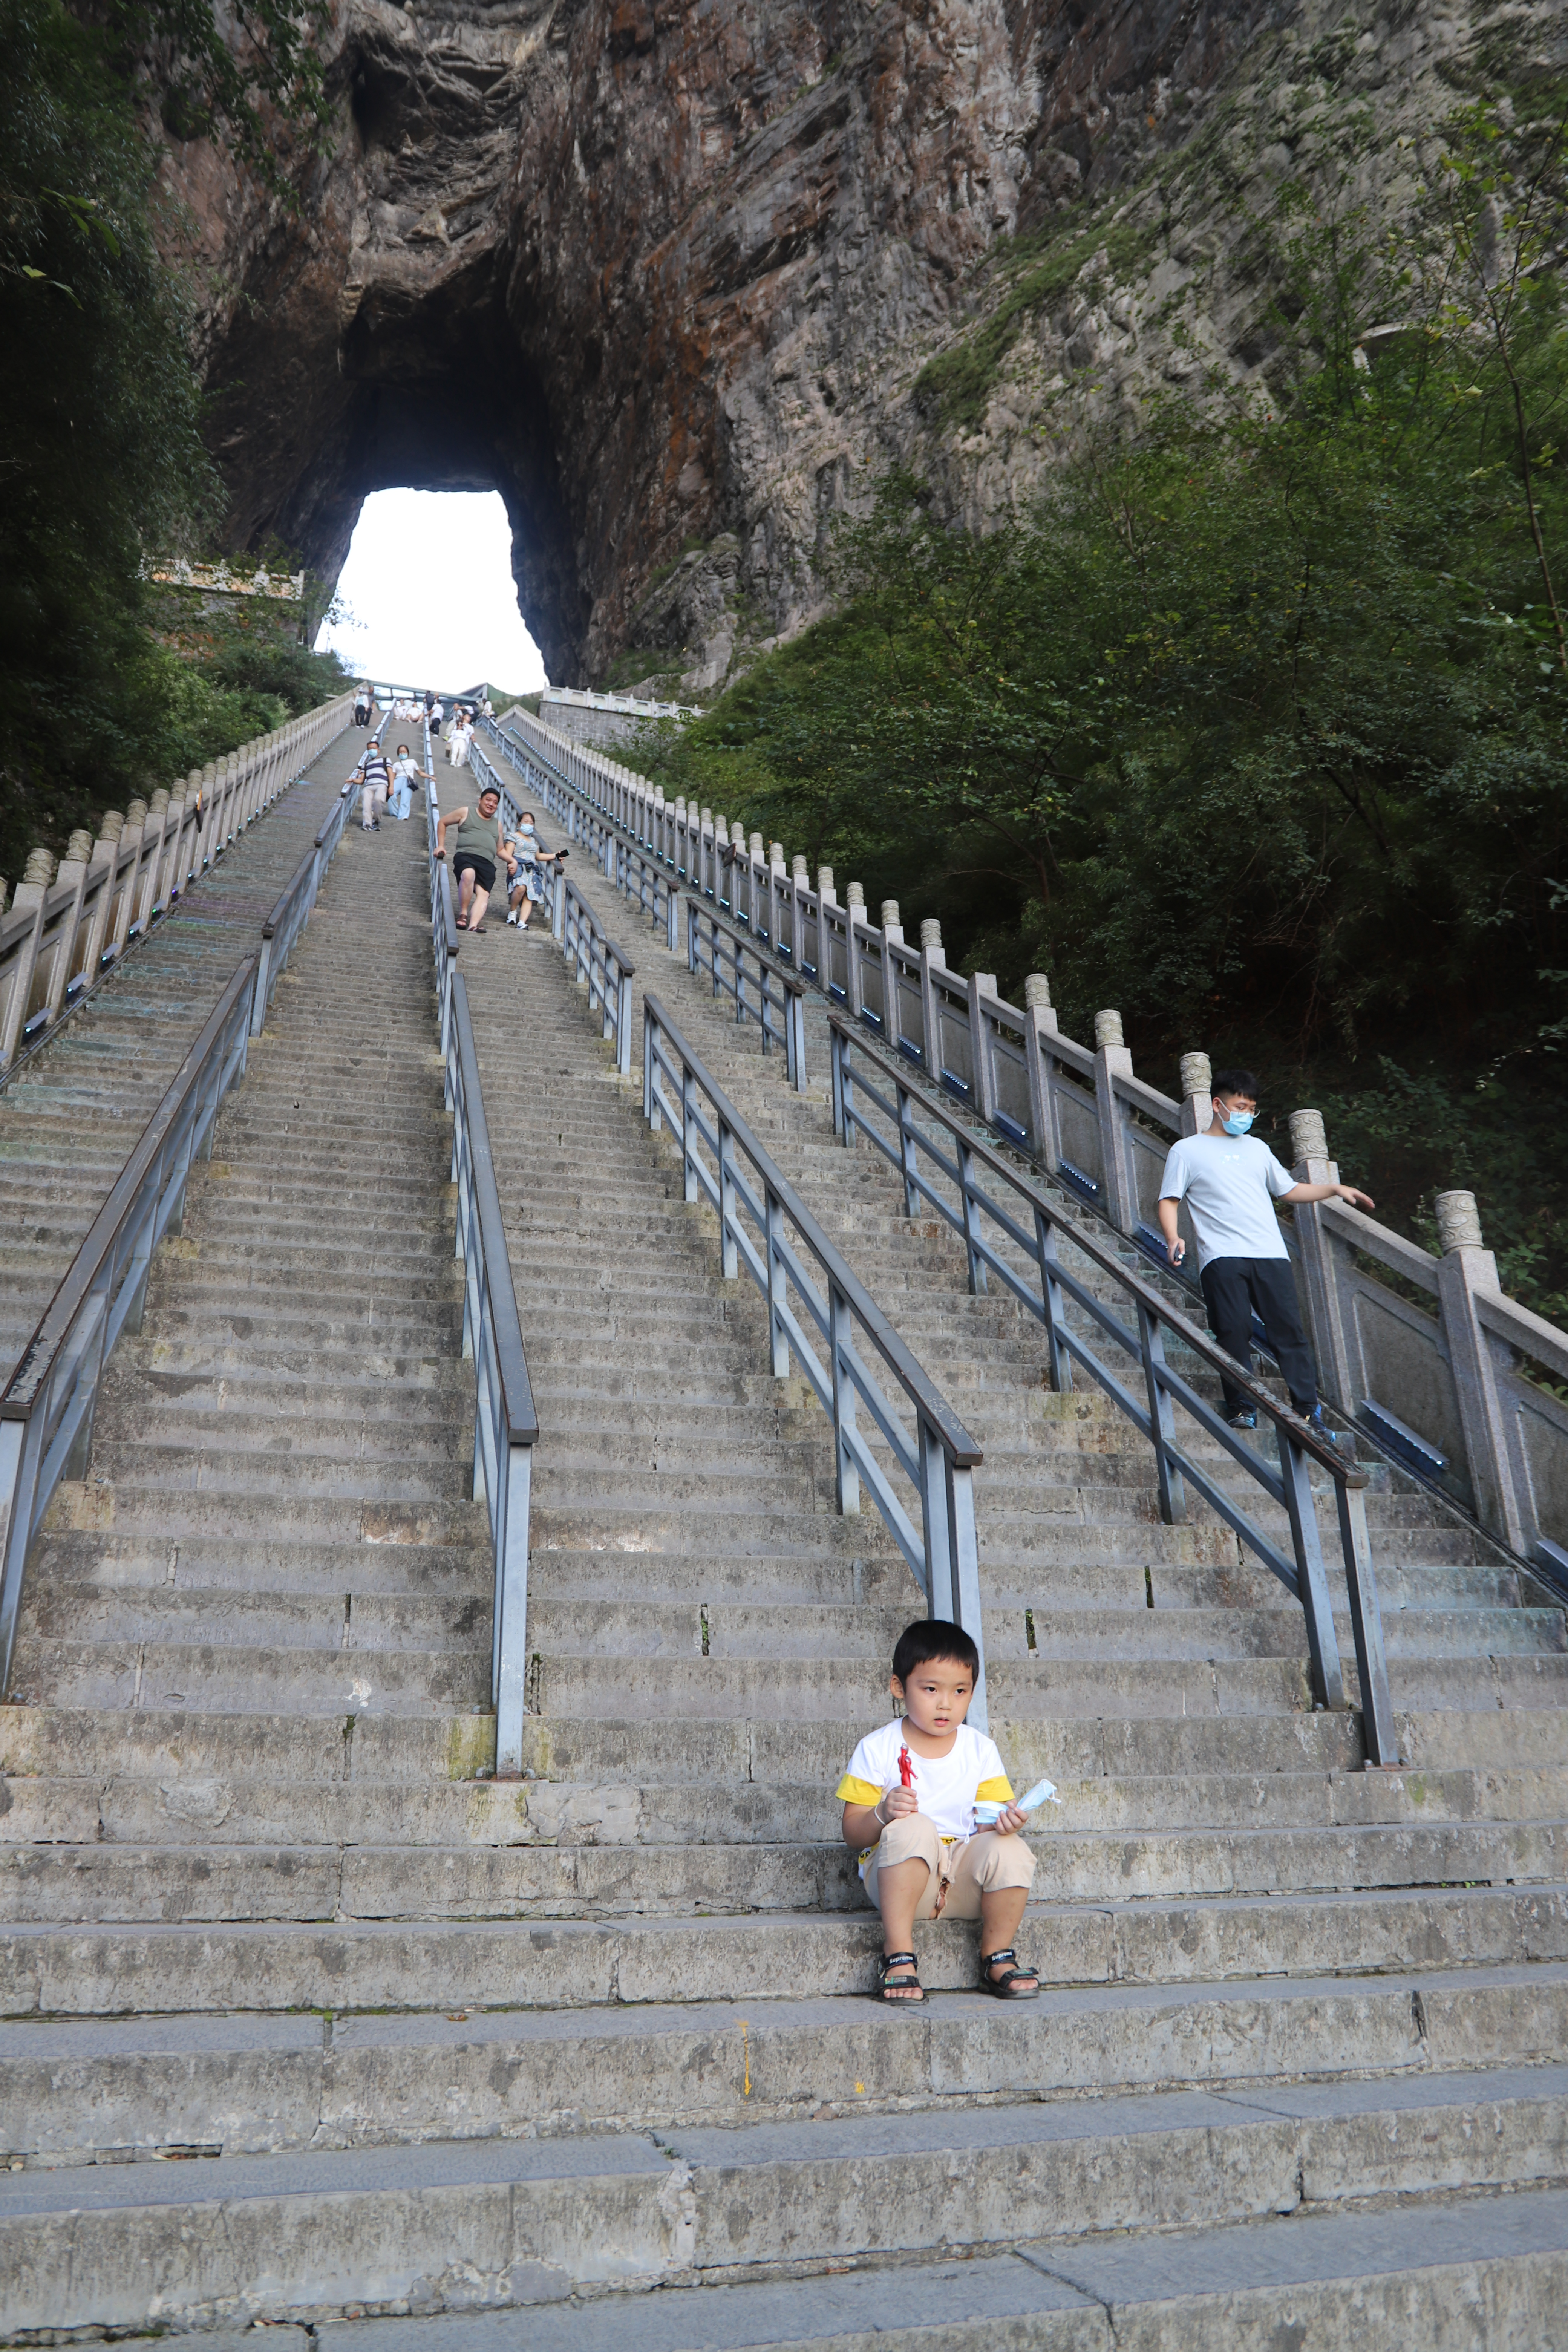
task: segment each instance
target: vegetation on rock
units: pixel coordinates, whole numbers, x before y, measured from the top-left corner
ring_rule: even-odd
[[[0,875],[14,877],[37,842],[60,849],[70,828],[151,783],[167,782],[336,690],[339,668],[298,648],[253,646],[240,632],[219,632],[203,660],[184,662],[157,641],[141,574],[144,556],[198,544],[221,517],[221,489],[201,437],[202,401],[189,351],[190,313],[181,281],[156,249],[156,153],[137,120],[134,88],[114,34],[83,25],[57,0],[0,0],[0,272],[7,329],[0,346]],[[245,90],[230,89],[226,105],[241,108]]]
[[[1519,1294],[1554,1315],[1568,1314],[1568,1192],[1555,1144],[1568,1002],[1568,673],[1559,573],[1568,509],[1559,462],[1568,346],[1560,258],[1568,216],[1563,123],[1470,108],[1451,121],[1445,167],[1403,236],[1289,185],[1269,223],[1269,322],[1278,351],[1266,384],[1205,381],[1147,403],[1136,438],[1087,438],[1033,516],[981,539],[947,526],[921,481],[885,480],[870,517],[839,532],[837,614],[763,662],[687,735],[655,751],[661,780],[768,831],[944,926],[950,961],[997,972],[1005,993],[1042,969],[1074,1034],[1112,1003],[1165,1083],[1183,1047],[1265,1063],[1274,1112],[1317,1095],[1346,1160],[1412,1224],[1435,1186],[1474,1181]]]

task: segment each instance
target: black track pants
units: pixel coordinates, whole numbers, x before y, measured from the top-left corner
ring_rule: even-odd
[[[1211,1328],[1220,1346],[1245,1366],[1251,1364],[1251,1319],[1254,1310],[1262,1323],[1298,1412],[1311,1413],[1318,1402],[1315,1365],[1300,1319],[1294,1277],[1289,1260],[1230,1258],[1211,1259],[1200,1276]],[[1228,1380],[1222,1381],[1226,1416],[1230,1417],[1250,1402]]]

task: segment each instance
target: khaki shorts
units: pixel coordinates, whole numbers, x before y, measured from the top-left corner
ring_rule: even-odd
[[[1005,1888],[1030,1886],[1037,1861],[1022,1834],[1001,1835],[985,1830],[967,1840],[944,1839],[930,1820],[917,1813],[894,1819],[888,1824],[865,1870],[864,1883],[869,1900],[876,1905],[878,1874],[881,1867],[918,1859],[927,1862],[929,1876],[914,1915],[918,1921],[936,1916],[940,1889],[946,1887],[942,1916],[963,1919],[979,1918],[983,1894]]]

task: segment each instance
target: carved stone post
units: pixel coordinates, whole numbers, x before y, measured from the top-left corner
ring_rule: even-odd
[[[1114,1079],[1133,1075],[1131,1053],[1125,1045],[1120,1012],[1105,1009],[1095,1014],[1095,1083],[1106,1212],[1119,1231],[1131,1234],[1138,1217],[1137,1193],[1130,1168],[1123,1107],[1115,1091]]]
[[[1366,1385],[1358,1337],[1338,1280],[1338,1244],[1324,1222],[1320,1204],[1305,1204],[1292,1211],[1298,1249],[1299,1286],[1309,1334],[1316,1360],[1321,1391],[1349,1417],[1354,1416]],[[1329,1157],[1323,1118],[1313,1108],[1292,1112],[1289,1122],[1292,1173],[1300,1183],[1332,1183],[1340,1181],[1338,1167]]]
[[[932,976],[935,970],[945,970],[945,957],[938,919],[922,919],[920,928],[921,961],[920,984],[924,1067],[934,1082],[941,1083],[942,1063],[937,995]]]
[[[1183,1137],[1206,1132],[1213,1119],[1212,1076],[1210,1059],[1205,1053],[1194,1051],[1184,1055],[1180,1062],[1180,1079],[1182,1093],[1180,1133]]]
[[[973,1082],[972,1104],[983,1120],[990,1125],[994,1118],[996,1096],[993,1047],[995,1034],[991,1022],[984,1014],[982,999],[994,1004],[996,997],[996,981],[994,973],[973,973],[968,980],[969,1015]]]
[[[1474,1194],[1463,1190],[1437,1193],[1435,1202],[1442,1254],[1438,1263],[1438,1295],[1442,1326],[1454,1380],[1476,1513],[1492,1533],[1518,1552],[1527,1552],[1530,1538],[1525,1514],[1515,1491],[1508,1443],[1506,1407],[1499,1387],[1493,1346],[1477,1315],[1476,1301],[1479,1295],[1498,1296],[1500,1288],[1494,1253],[1485,1248]]]
[[[1060,1161],[1060,1143],[1049,1041],[1058,1034],[1057,1016],[1051,1003],[1048,979],[1042,973],[1030,973],[1025,978],[1025,1051],[1030,1109],[1031,1138],[1036,1157],[1048,1171],[1054,1172]]]
[[[867,922],[863,885],[857,881],[847,884],[845,929],[846,940],[846,1005],[851,1018],[858,1019],[863,1009],[864,996],[861,960],[862,943],[860,933]]]
[[[56,888],[64,886],[74,890],[70,908],[60,921],[50,966],[46,1006],[51,1022],[59,1016],[75,968],[78,935],[92,845],[91,836],[79,829],[70,835],[66,858],[61,861],[56,876]]]

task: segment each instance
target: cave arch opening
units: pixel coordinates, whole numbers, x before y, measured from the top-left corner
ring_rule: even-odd
[[[381,681],[457,691],[482,682],[513,694],[534,692],[546,682],[544,663],[521,614],[512,571],[512,530],[504,500],[495,489],[435,491],[400,487],[370,493],[360,509],[337,588],[341,613],[328,615],[317,642],[357,674]]]

